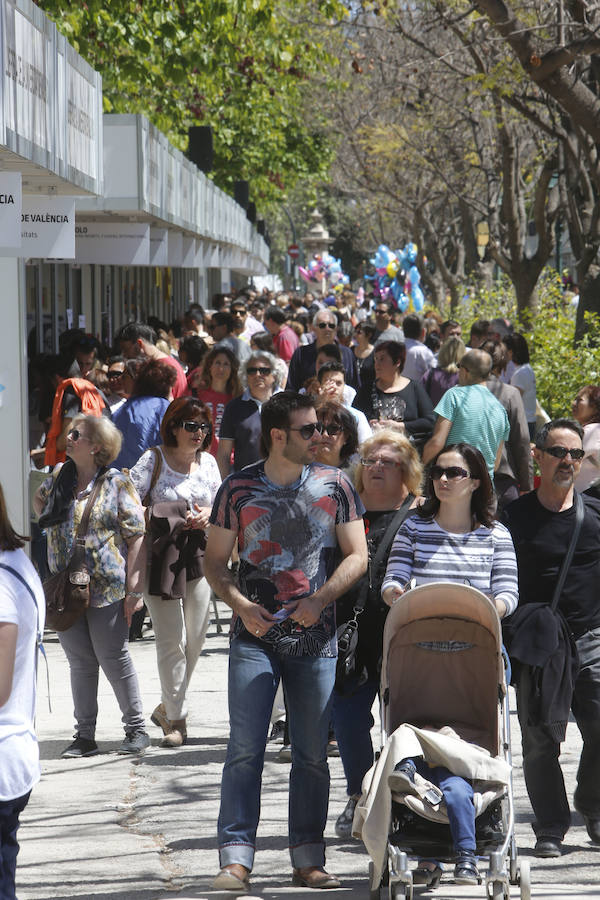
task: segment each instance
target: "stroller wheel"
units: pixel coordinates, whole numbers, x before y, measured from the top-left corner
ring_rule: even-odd
[[[402,900],[402,898],[406,898],[406,900],[412,900],[413,896],[413,886],[411,885],[397,882],[390,885],[390,900]]]
[[[521,900],[531,900],[531,881],[530,864],[529,860],[522,860],[520,864],[520,890]]]

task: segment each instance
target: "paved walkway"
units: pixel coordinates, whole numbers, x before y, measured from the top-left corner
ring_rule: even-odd
[[[44,773],[22,818],[21,841],[17,879],[19,900],[86,900],[162,900],[171,896],[186,900],[216,896],[209,887],[218,866],[215,835],[221,770],[226,747],[227,725],[226,681],[227,643],[225,635],[217,635],[213,625],[190,692],[189,742],[178,751],[158,748],[159,729],[149,724],[154,746],[138,761],[116,755],[122,736],[119,711],[107,681],[100,679],[98,740],[103,754],[85,760],[60,760],[59,753],[70,742],[73,726],[68,667],[55,635],[48,635],[46,643],[50,668],[53,713],[49,713],[45,690],[45,673],[41,668],[38,728]],[[531,817],[522,781],[518,724],[512,714],[518,844],[521,857],[531,859],[534,898],[600,897],[600,847],[592,846],[580,818],[574,814],[574,825],[567,837],[564,856],[557,861],[532,858],[533,835],[529,824]],[[286,835],[288,765],[277,762],[277,745],[268,745],[263,784],[263,806],[251,895],[271,900],[292,896],[297,900],[315,899],[315,892],[291,887]],[[336,839],[333,824],[345,803],[343,772],[339,759],[332,759],[330,815],[327,831],[327,867],[344,881],[338,896],[368,898],[367,859],[361,843]],[[160,697],[153,639],[149,636],[131,646],[142,688],[146,712],[149,716]],[[562,760],[571,792],[579,754],[579,736],[575,725],[570,725]],[[485,896],[485,887],[460,888],[447,879],[436,892],[424,894],[444,900]],[[511,887],[511,897],[519,897],[518,888]]]

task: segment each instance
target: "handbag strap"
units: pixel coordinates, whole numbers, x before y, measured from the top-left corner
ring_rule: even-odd
[[[415,498],[413,494],[409,493],[389,524],[378,546],[377,550],[373,559],[369,561],[369,577],[365,580],[357,598],[354,608],[355,616],[360,614],[364,609],[370,591],[372,587],[370,574],[377,571],[381,563],[389,554],[393,541],[398,530],[408,515],[411,506]]]
[[[86,536],[88,531],[91,512],[94,504],[97,498],[103,481],[108,469],[103,466],[99,471],[89,496],[80,522],[76,532],[76,543],[80,544],[84,542]]]
[[[151,502],[151,495],[160,475],[162,467],[162,455],[160,450],[157,446],[150,448],[154,454],[153,469],[150,484],[147,492],[141,504],[145,507],[149,506]]]
[[[554,612],[557,608],[567,575],[572,561],[576,546],[583,522],[585,509],[583,500],[579,493],[575,490],[574,495],[574,502],[576,515],[575,522],[568,549],[562,564],[557,583],[555,588],[551,605],[551,608]]]

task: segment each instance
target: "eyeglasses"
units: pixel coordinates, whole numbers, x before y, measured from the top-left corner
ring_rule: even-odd
[[[210,430],[211,426],[207,423],[195,421],[184,421],[179,423],[179,427],[190,433],[196,433],[199,431],[206,433]]]
[[[321,322],[317,324],[317,327],[322,330],[327,329],[331,330],[335,330],[337,325],[330,323],[325,322]]]
[[[272,373],[272,369],[269,367],[265,367],[251,366],[246,369],[247,375],[254,375],[259,374],[262,376],[266,376]]]
[[[72,442],[76,442],[80,439],[85,440],[91,440],[83,435],[77,428],[73,428],[68,432],[68,436],[71,438]]]
[[[376,315],[387,315],[389,312],[389,310],[385,308],[376,309],[375,312]]]
[[[440,480],[444,474],[448,480],[460,480],[471,477],[469,472],[463,468],[458,466],[443,467],[438,465],[433,465],[430,470],[431,477],[433,481]]]
[[[338,424],[333,423],[329,424],[319,423],[322,425],[322,429],[321,433],[325,433],[329,436],[335,436],[343,431],[343,426]]]
[[[585,452],[582,448],[572,449],[560,446],[554,446],[547,448],[540,448],[546,453],[560,460],[565,459],[567,455],[570,455],[571,459],[576,461],[581,460],[584,456]]]
[[[321,435],[325,430],[326,427],[320,422],[316,422],[297,427],[288,427],[287,431],[298,431],[301,437],[305,440],[309,440],[316,431]]]
[[[389,459],[368,457],[369,458],[361,458],[360,462],[363,467],[368,468],[372,468],[378,465],[382,467],[383,469],[388,470],[401,467],[401,463]]]
[[[120,378],[125,374],[125,370],[121,371],[117,370],[111,370],[113,371],[108,371],[107,376],[109,380],[116,380]]]

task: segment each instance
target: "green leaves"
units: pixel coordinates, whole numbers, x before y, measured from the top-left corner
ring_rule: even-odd
[[[312,181],[324,175],[331,155],[328,141],[324,139],[324,116],[318,108],[306,115],[310,79],[331,77],[329,67],[336,54],[337,32],[329,27],[330,16],[344,17],[347,9],[337,0],[322,4],[302,1],[291,4],[284,0],[180,0],[179,4],[169,0],[88,0],[87,5],[73,5],[63,0],[39,0],[39,4],[78,50],[103,75],[105,111],[143,113],[179,147],[187,147],[187,128],[197,123],[213,126],[215,157],[214,181],[226,189],[237,179],[250,180],[252,198],[263,206],[276,201],[300,179]]]

